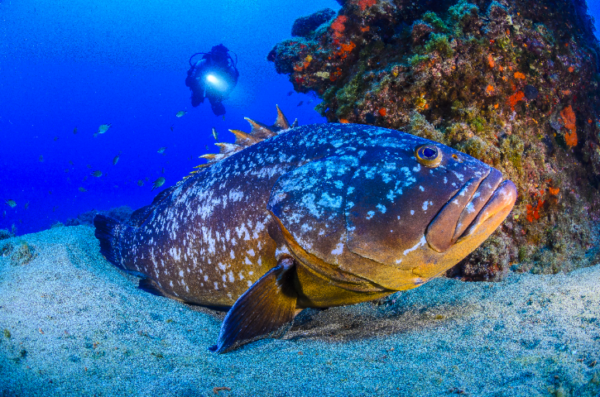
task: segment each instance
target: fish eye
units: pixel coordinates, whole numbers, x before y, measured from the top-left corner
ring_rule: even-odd
[[[419,163],[427,167],[434,168],[438,166],[441,162],[442,158],[442,154],[440,150],[436,146],[432,145],[424,145],[417,148],[415,152],[415,155]]]

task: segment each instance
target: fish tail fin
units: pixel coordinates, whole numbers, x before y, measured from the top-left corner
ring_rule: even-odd
[[[123,270],[127,270],[122,263],[121,247],[120,240],[123,229],[124,229],[120,222],[112,218],[99,214],[94,217],[94,224],[96,228],[95,232],[95,236],[100,242],[100,252],[106,259],[117,267]]]

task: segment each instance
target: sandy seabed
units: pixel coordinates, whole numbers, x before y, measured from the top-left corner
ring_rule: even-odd
[[[600,265],[554,276],[513,274],[501,283],[469,283],[448,279],[437,279],[411,291],[395,294],[381,301],[319,311],[309,309],[300,314],[282,339],[264,339],[223,355],[211,354],[206,348],[216,342],[223,314],[156,296],[137,289],[137,279],[116,269],[101,256],[93,228],[86,226],[58,228],[0,241],[0,326],[0,396],[284,396],[432,396],[460,394],[475,396],[600,396]],[[25,265],[15,255],[26,243],[35,256]]]

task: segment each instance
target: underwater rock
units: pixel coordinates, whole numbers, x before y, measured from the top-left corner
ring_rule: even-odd
[[[526,85],[523,90],[525,97],[529,100],[534,100],[538,98],[539,92],[534,86],[530,85]]]
[[[37,255],[35,248],[24,241],[22,241],[17,248],[12,247],[11,252],[14,248],[14,252],[10,258],[10,263],[15,266],[20,265],[26,265],[32,261]]]
[[[101,214],[123,222],[128,220],[133,212],[131,208],[127,206],[121,206],[119,207],[112,208],[107,211],[92,210],[78,215],[77,218],[71,218],[66,221],[64,226],[66,226],[92,225],[94,217],[98,214]]]
[[[331,20],[336,14],[332,9],[328,8],[316,12],[308,16],[298,18],[294,23],[292,29],[292,36],[297,37],[307,37],[312,33],[321,25]]]
[[[600,78],[598,74],[600,47],[584,0],[500,1],[464,0],[423,1],[395,0],[346,0],[335,18],[307,37],[289,39],[275,45],[268,57],[279,73],[287,74],[297,92],[314,91],[323,101],[315,108],[330,121],[369,124],[407,131],[451,146],[492,165],[516,183],[520,196],[511,216],[501,229],[461,264],[454,274],[469,280],[501,279],[514,264],[520,272],[554,273],[591,265],[599,260],[600,220]]]
[[[0,229],[0,240],[8,239],[9,238],[14,237],[14,233],[13,235],[9,230],[4,229]]]

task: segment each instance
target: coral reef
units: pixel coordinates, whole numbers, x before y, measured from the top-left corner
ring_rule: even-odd
[[[497,168],[517,184],[520,197],[515,208],[501,229],[448,274],[470,280],[489,280],[502,278],[509,270],[554,273],[594,264],[599,258],[600,183],[599,46],[584,0],[496,1],[470,0],[413,1],[409,0],[347,0],[333,20],[308,34],[278,43],[267,56],[279,73],[287,74],[297,92],[313,91],[323,100],[315,109],[332,122],[370,124],[402,130],[452,146]]]
[[[337,14],[331,9],[327,8],[319,11],[308,16],[298,18],[294,23],[292,29],[292,36],[305,37],[309,36],[314,33],[317,28],[323,24],[330,21]]]
[[[64,225],[65,226],[92,225],[94,217],[98,214],[108,216],[120,222],[124,222],[128,220],[133,212],[131,208],[127,206],[121,206],[119,207],[112,208],[107,211],[102,211],[92,210],[78,215],[77,218],[71,218],[66,221]],[[63,225],[53,224],[52,227],[58,227]]]

